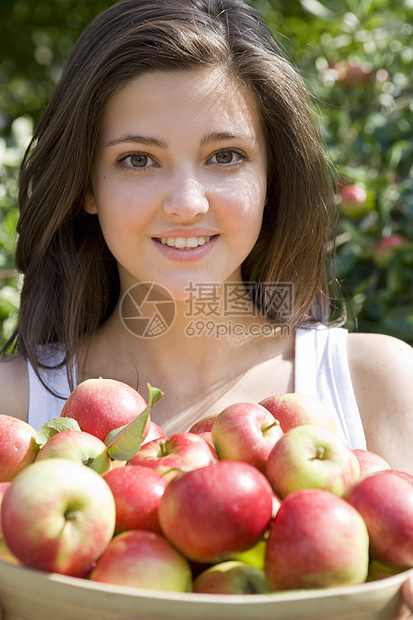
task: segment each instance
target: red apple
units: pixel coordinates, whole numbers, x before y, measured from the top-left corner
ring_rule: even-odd
[[[205,432],[211,432],[213,424],[215,420],[219,413],[213,413],[205,416],[192,425],[188,432],[196,433],[197,434],[201,434]]]
[[[399,247],[404,245],[407,243],[407,239],[402,235],[395,233],[381,239],[377,242],[373,251],[373,260],[378,266],[382,268],[386,268],[391,260],[395,254],[395,250]]]
[[[290,393],[280,394],[270,396],[260,401],[260,405],[268,409],[275,419],[279,421],[281,428],[284,433],[294,427],[299,425],[308,424],[314,424],[318,426],[324,427],[333,432],[337,432],[337,428],[331,412],[321,401],[307,394]]]
[[[283,434],[279,423],[267,409],[259,404],[244,402],[240,402],[228,406],[217,416],[213,424],[211,433],[214,446],[220,459],[245,461],[263,471],[268,455],[275,444]]]
[[[0,520],[0,560],[8,563],[15,564],[15,565],[20,563],[16,556],[11,552],[6,543],[3,536],[1,525],[1,518]],[[5,494],[11,484],[11,480],[6,482],[0,482],[0,517],[1,515],[1,505]]]
[[[114,469],[103,475],[114,496],[116,508],[116,518],[115,535],[125,530],[140,529],[147,529],[161,534],[158,516],[158,505],[168,482],[166,478],[157,472],[146,467],[128,465],[121,468]]]
[[[145,443],[149,443],[151,441],[155,439],[161,438],[166,436],[166,434],[159,425],[150,420],[149,431],[144,440],[143,440],[141,446]]]
[[[111,460],[108,454],[105,444],[97,437],[89,433],[82,431],[75,431],[67,430],[58,433],[49,438],[41,448],[37,455],[35,460],[38,461],[50,458],[65,458],[82,464],[89,467],[98,473],[103,474],[111,469]]]
[[[272,486],[274,491],[279,497],[283,498],[294,491],[308,488],[323,489],[341,496],[349,486],[359,479],[360,473],[358,459],[351,449],[334,433],[324,428],[313,425],[301,425],[288,430],[275,445],[269,455],[266,464],[266,475]]]
[[[90,578],[93,581],[154,590],[185,592],[192,590],[192,575],[189,563],[164,537],[156,533],[142,530],[130,530],[115,536],[97,562],[95,567],[92,571]]]
[[[399,476],[407,481],[411,484],[413,484],[413,475],[408,473],[404,471],[399,470],[391,469],[392,474],[398,475]]]
[[[345,498],[362,516],[367,526],[370,542],[370,552],[371,558],[389,566],[408,567],[413,567],[413,485],[396,473],[389,470],[374,473],[362,479],[350,489]]]
[[[357,218],[365,214],[367,210],[367,194],[364,188],[357,185],[351,184],[344,187],[340,193],[339,200],[341,211],[348,217],[353,218]]]
[[[188,432],[194,433],[199,435],[208,442],[211,447],[215,450],[212,438],[212,427],[215,420],[219,413],[214,413],[206,416],[202,418],[194,424],[191,427]]]
[[[76,419],[82,431],[90,432],[104,442],[110,431],[121,427],[129,423],[146,408],[146,402],[137,390],[126,384],[117,380],[97,378],[85,380],[75,388],[66,401],[61,412],[61,417],[68,417]],[[149,416],[143,436],[144,440],[149,431],[150,423]]]
[[[114,533],[115,521],[115,502],[109,487],[102,477],[91,469],[74,462],[58,458],[36,462],[25,468],[13,481],[3,499],[1,517],[4,538],[12,553],[26,566],[45,571],[74,575],[84,570],[103,553]]]
[[[359,462],[360,470],[360,478],[364,477],[376,471],[389,470],[391,467],[389,463],[386,460],[376,453],[372,451],[361,449],[353,449],[353,452],[356,456]]]
[[[35,438],[37,433],[34,428],[22,420],[6,415],[0,415],[0,482],[10,481],[22,470],[34,461],[39,448]]]
[[[197,434],[201,437],[209,444],[211,448],[214,452],[214,454],[217,454],[215,448],[212,438],[212,433],[207,431],[200,433]]]
[[[277,591],[313,588],[321,588],[359,584],[364,582],[368,574],[369,556],[369,541],[366,525],[358,512],[343,499],[327,491],[311,489],[294,492],[285,498],[276,516],[267,540],[265,563],[265,573],[272,588]]]
[[[143,444],[137,454],[127,463],[130,465],[139,465],[152,468],[156,470],[163,475],[173,476],[178,473],[190,470],[207,465],[217,460],[217,457],[210,445],[201,436],[191,433],[175,433],[162,438],[158,438],[148,443]]]
[[[168,540],[190,560],[197,562],[214,562],[229,558],[234,554],[250,548],[260,540],[269,524],[272,514],[272,492],[268,481],[258,469],[247,463],[223,460],[179,475],[170,481],[161,499],[158,511],[161,528]]]
[[[193,586],[193,591],[197,593],[220,594],[234,595],[255,594],[265,594],[271,590],[263,570],[234,560],[229,560],[224,562],[218,563],[208,568],[198,575],[194,581]]]

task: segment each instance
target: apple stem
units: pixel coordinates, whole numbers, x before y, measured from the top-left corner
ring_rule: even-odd
[[[276,426],[279,426],[280,424],[279,420],[275,420],[273,423],[266,427],[262,429],[263,434],[264,433],[272,428]]]
[[[77,510],[69,510],[64,513],[64,517],[66,521],[74,521],[79,520],[80,512]]]
[[[82,462],[85,466],[90,467],[93,463],[95,459],[92,457],[90,457],[82,461]]]
[[[167,449],[167,443],[165,440],[161,440],[159,443],[159,455],[160,457],[167,456],[169,453]]]
[[[316,450],[316,454],[315,458],[319,460],[323,460],[324,458],[325,452],[325,448],[321,446],[318,446]]]

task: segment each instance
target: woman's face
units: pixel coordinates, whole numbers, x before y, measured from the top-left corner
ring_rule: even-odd
[[[105,240],[118,265],[122,293],[138,282],[152,282],[166,287],[175,299],[187,299],[190,284],[219,284],[225,281],[241,281],[241,264],[253,248],[260,231],[267,189],[266,145],[260,117],[252,95],[224,75],[220,69],[207,69],[147,73],[130,82],[113,96],[106,109],[102,121],[92,171],[92,190],[86,199],[85,208],[88,213],[97,214]]]

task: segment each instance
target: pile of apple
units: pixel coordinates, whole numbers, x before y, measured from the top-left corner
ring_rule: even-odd
[[[149,386],[148,404],[137,391],[118,381],[92,378],[78,385],[66,401],[61,414],[36,432],[30,425],[6,415],[0,416],[0,464],[1,560],[24,566],[112,584],[155,590],[225,594],[251,594],[360,584],[368,580],[381,578],[413,567],[413,475],[391,469],[386,461],[371,451],[350,449],[338,434],[331,414],[321,402],[307,395],[291,394],[274,395],[258,403],[234,403],[215,415],[206,416],[187,431],[168,435],[151,420],[150,411],[163,392]]]

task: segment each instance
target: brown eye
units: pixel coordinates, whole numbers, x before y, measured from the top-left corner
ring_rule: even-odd
[[[218,153],[215,155],[217,163],[226,164],[232,163],[232,162],[234,158],[234,153],[231,151],[225,151]]]
[[[148,165],[148,160],[149,160],[148,156],[147,156],[143,154],[139,154],[135,155],[131,155],[129,159],[130,159],[130,165],[136,168],[144,167]]]

